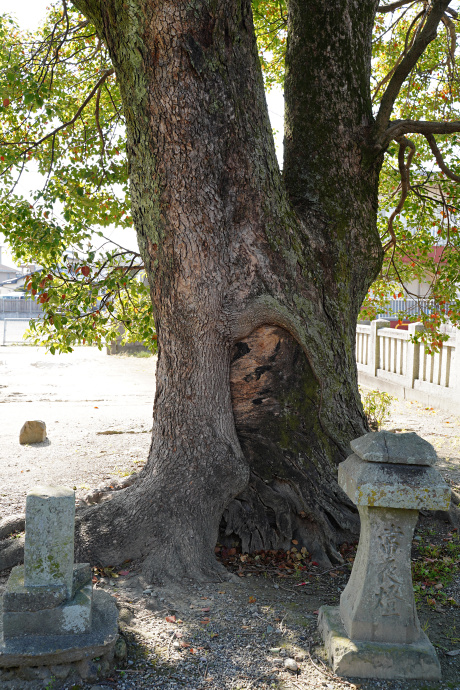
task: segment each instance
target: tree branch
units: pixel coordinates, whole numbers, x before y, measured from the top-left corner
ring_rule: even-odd
[[[445,163],[441,153],[438,148],[433,134],[426,134],[424,135],[427,140],[433,154],[439,167],[444,174],[449,178],[456,182],[460,182],[460,176],[457,175],[450,170]]]
[[[78,109],[73,118],[67,121],[47,134],[39,140],[35,142],[21,153],[22,156],[28,153],[39,146],[51,137],[54,137],[58,132],[75,123],[83,111],[107,78],[115,73],[115,69],[111,68],[112,69],[106,70],[94,86],[82,104]],[[8,142],[3,142],[3,145],[8,145]]]
[[[383,135],[379,146],[379,150],[384,149],[390,141],[398,138],[408,133],[416,133],[424,135],[435,134],[447,134],[460,132],[460,121],[444,122],[435,121],[397,120],[392,122]]]
[[[390,235],[390,239],[384,248],[384,253],[391,247],[395,248],[397,240],[394,230],[393,223],[394,218],[402,211],[410,186],[410,167],[415,151],[415,146],[413,142],[404,137],[399,141],[400,145],[398,155],[398,161],[401,180],[401,195],[398,204],[389,218],[388,223],[388,231]],[[405,151],[408,146],[410,149],[407,159],[407,163],[405,160]]]
[[[379,5],[377,9],[378,14],[379,13],[390,13],[403,6],[409,4],[408,0],[398,0],[394,2],[387,5]],[[411,4],[415,4],[413,1]]]
[[[418,35],[412,46],[396,69],[382,98],[374,129],[374,136],[379,146],[380,145],[389,121],[393,107],[402,85],[429,44],[436,38],[438,25],[442,19],[449,4],[450,0],[433,0],[430,10],[426,18],[423,28]]]

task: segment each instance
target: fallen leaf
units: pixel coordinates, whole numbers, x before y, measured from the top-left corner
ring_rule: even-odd
[[[314,561],[313,561],[310,563],[314,566],[318,566],[318,562]]]
[[[313,610],[313,614],[318,615],[319,614],[319,610],[315,610],[314,612]]]
[[[250,596],[248,601],[250,602],[248,603],[254,604],[252,603],[256,603],[257,600],[255,596]]]
[[[127,570],[123,570],[119,572],[119,575],[124,576],[126,576],[131,571]]]
[[[210,610],[210,608],[208,607],[204,608],[203,609],[202,607],[201,612],[209,612]]]
[[[176,616],[172,615],[173,616],[168,616],[164,619],[168,622],[172,623],[176,622]]]
[[[298,540],[294,539],[292,540],[292,544],[297,545],[298,545]]]

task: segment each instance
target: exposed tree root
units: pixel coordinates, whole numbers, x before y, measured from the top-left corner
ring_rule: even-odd
[[[22,536],[17,538],[6,540],[0,544],[0,571],[9,569],[23,562],[24,558],[24,537]]]
[[[5,539],[15,532],[20,532],[24,531],[25,527],[25,514],[14,514],[0,521],[0,541]]]

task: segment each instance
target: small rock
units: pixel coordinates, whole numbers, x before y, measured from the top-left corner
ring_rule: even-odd
[[[266,629],[267,634],[268,633],[270,633],[274,632],[274,628],[270,625],[268,625]]]
[[[295,660],[291,658],[286,658],[284,661],[284,668],[292,672],[297,672],[299,667]]]
[[[26,421],[20,430],[19,441],[22,445],[26,444],[30,444],[39,443],[45,441],[46,437],[46,426],[45,422],[38,420],[34,420],[32,421]]]
[[[150,589],[146,589],[143,591],[143,595],[147,596],[151,596],[152,594],[152,590]]]
[[[118,661],[122,661],[126,659],[127,655],[127,646],[124,638],[120,636],[117,640],[115,645],[114,652],[115,657]]]
[[[120,622],[129,623],[131,620],[133,616],[131,610],[126,607],[121,607],[119,611],[119,620]]]
[[[281,649],[282,648],[276,647],[274,648],[270,648],[269,650],[270,654],[279,654]]]
[[[173,643],[173,648],[177,649],[181,649],[181,645],[179,641],[177,640],[176,639]]]

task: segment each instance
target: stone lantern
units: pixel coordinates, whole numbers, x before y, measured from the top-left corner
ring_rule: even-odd
[[[368,678],[438,680],[441,676],[440,665],[433,647],[425,633],[421,629],[416,610],[412,583],[410,554],[413,534],[420,509],[447,510],[450,502],[450,488],[432,466],[437,457],[432,446],[414,433],[397,434],[383,431],[367,434],[351,442],[354,453],[339,465],[339,485],[358,507],[361,521],[361,532],[357,553],[349,581],[341,596],[339,607],[322,606],[318,622],[333,670],[337,675]]]

